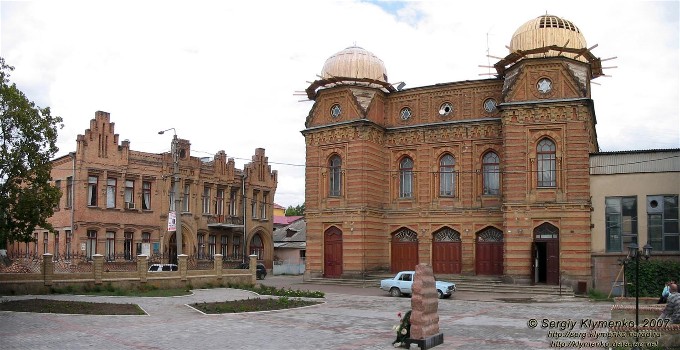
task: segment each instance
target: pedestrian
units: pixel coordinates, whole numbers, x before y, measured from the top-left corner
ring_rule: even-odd
[[[669,286],[670,293],[667,299],[667,303],[660,317],[660,318],[665,319],[670,319],[672,323],[676,324],[680,323],[680,295],[678,292],[678,285],[672,282]]]
[[[662,291],[661,296],[657,303],[658,304],[665,304],[670,293],[670,284],[674,282],[672,281],[667,281]]]

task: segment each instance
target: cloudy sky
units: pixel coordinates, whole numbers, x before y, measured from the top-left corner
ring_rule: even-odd
[[[596,107],[598,137],[601,151],[680,148],[679,89],[680,1],[464,1],[268,1],[117,1],[0,1],[0,54],[15,70],[10,78],[32,100],[63,118],[65,125],[59,136],[59,156],[75,150],[75,137],[84,132],[97,109],[109,112],[121,140],[129,139],[134,150],[158,153],[169,151],[171,135],[157,135],[160,129],[175,128],[179,137],[192,141],[192,155],[209,157],[222,149],[241,166],[250,159],[257,147],[265,148],[271,165],[280,173],[275,202],[285,206],[304,203],[304,139],[300,132],[312,103],[295,94],[316,79],[327,57],[355,43],[383,59],[391,83],[406,82],[406,88],[455,81],[488,78],[489,69],[479,67],[497,62],[486,54],[503,58],[514,31],[525,22],[546,13],[570,20],[581,30],[596,56],[615,59],[603,63],[609,76],[596,79],[592,94]]]

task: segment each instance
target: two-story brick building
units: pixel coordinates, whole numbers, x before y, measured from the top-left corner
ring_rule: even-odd
[[[13,253],[30,254],[53,253],[57,258],[83,255],[88,258],[95,254],[103,254],[106,260],[124,261],[133,259],[136,255],[147,254],[165,261],[176,261],[177,251],[175,231],[168,231],[168,213],[174,210],[174,158],[171,152],[156,154],[131,150],[129,140],[120,141],[108,112],[97,111],[85,133],[77,137],[76,151],[52,161],[52,180],[62,192],[62,197],[50,221],[55,231],[37,230],[34,235],[35,243],[15,243],[7,249]],[[271,269],[273,254],[273,201],[277,184],[277,171],[271,169],[263,148],[256,149],[251,162],[246,164],[243,169],[236,169],[234,159],[228,158],[224,151],[218,151],[212,159],[191,156],[191,145],[188,140],[178,139],[176,149],[180,183],[179,190],[182,240],[182,253],[196,259],[212,259],[214,254],[222,254],[225,260],[241,261],[245,255],[255,254]]]
[[[590,86],[590,80],[602,75],[601,60],[592,54],[581,31],[569,21],[549,14],[528,21],[512,35],[509,55],[495,64],[496,78],[473,81],[449,82],[405,89],[389,83],[383,61],[365,49],[350,46],[327,59],[319,78],[306,89],[308,98],[314,102],[302,132],[306,141],[306,163],[307,275],[332,277],[358,275],[379,271],[411,270],[418,262],[430,263],[437,274],[500,275],[513,282],[528,283],[590,282],[590,227],[589,154],[598,150],[595,113]]]

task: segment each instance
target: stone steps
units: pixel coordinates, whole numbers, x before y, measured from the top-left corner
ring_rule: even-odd
[[[573,295],[573,291],[569,288],[562,286],[561,292],[559,286],[551,285],[524,285],[504,283],[498,278],[494,277],[476,276],[443,276],[437,276],[437,280],[454,282],[458,291],[473,292],[516,293],[530,295],[556,295],[569,296]],[[303,282],[307,284],[330,285],[339,285],[369,288],[379,288],[381,279],[392,278],[394,275],[373,275],[362,278],[309,278]]]

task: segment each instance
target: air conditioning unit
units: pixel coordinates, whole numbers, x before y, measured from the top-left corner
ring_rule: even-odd
[[[125,208],[128,209],[135,209],[135,203],[133,202],[125,202]]]
[[[650,214],[663,213],[663,196],[647,196],[647,213]]]

